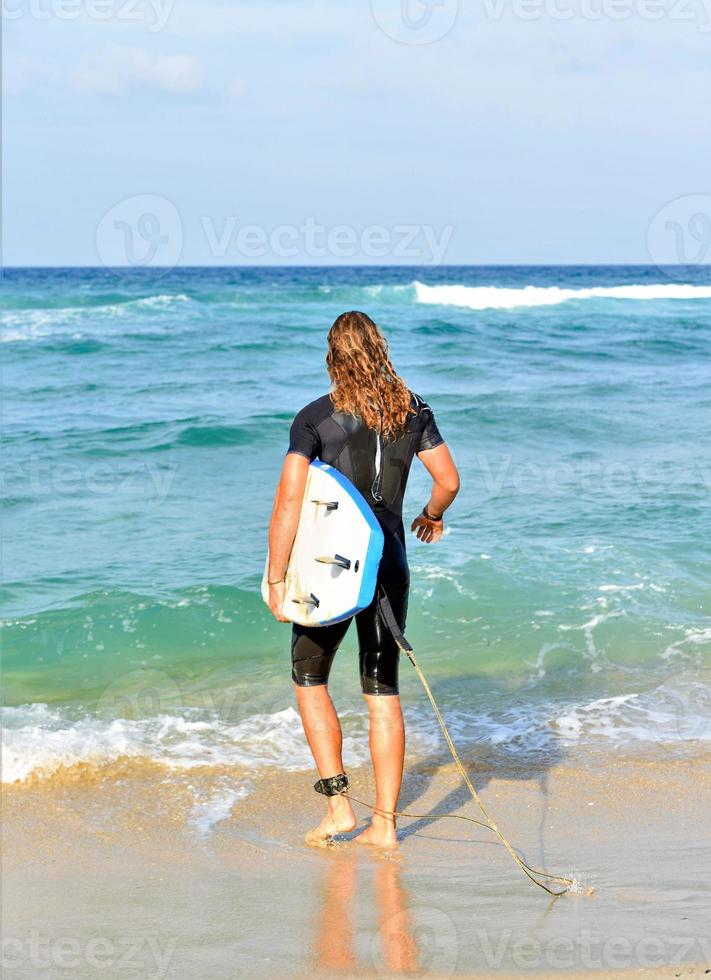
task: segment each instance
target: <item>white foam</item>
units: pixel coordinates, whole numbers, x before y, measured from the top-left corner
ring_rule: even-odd
[[[429,581],[441,580],[449,583],[459,594],[471,599],[478,599],[477,595],[464,587],[461,582],[460,577],[454,570],[447,569],[437,565],[421,564],[417,562],[413,562],[411,568],[417,573],[419,578],[423,578]]]
[[[554,286],[542,287],[529,285],[521,288],[509,288],[489,286],[439,285],[430,286],[415,280],[414,285],[416,301],[423,304],[444,305],[464,307],[474,310],[497,309],[512,309],[522,307],[554,306],[572,300],[585,300],[597,298],[646,301],[653,300],[682,300],[711,299],[711,286],[702,286],[683,284],[662,284],[632,285],[573,289]]]
[[[536,678],[541,679],[546,675],[545,660],[549,653],[562,650],[569,651],[574,649],[572,645],[567,643],[548,642],[543,644],[539,650],[535,661],[526,661],[527,665],[534,669]],[[543,611],[535,615],[554,615]]]
[[[627,585],[619,584],[604,584],[599,586],[598,588],[600,592],[607,592],[611,593],[616,592],[620,592],[624,593],[635,590],[642,590],[646,588],[645,582],[636,583]]]
[[[711,688],[699,683],[679,682],[661,685],[652,690],[578,702],[564,707],[521,700],[499,710],[473,710],[443,706],[443,713],[455,744],[460,747],[474,743],[505,747],[510,753],[550,752],[561,746],[580,744],[612,747],[654,743],[675,744],[711,740]],[[412,720],[421,735],[426,733],[437,742],[438,752],[447,752],[438,734],[435,720],[431,712],[420,710]],[[541,650],[534,669],[542,669],[546,655],[555,650],[555,645],[548,645]]]
[[[661,658],[668,660],[678,657],[683,658],[689,656],[689,652],[685,649],[689,644],[693,647],[704,646],[711,643],[711,628],[701,629],[690,628],[685,630],[685,636],[681,639],[669,645],[663,653]]]
[[[1,334],[0,339],[6,343],[39,339],[51,335],[56,332],[61,335],[67,332],[61,328],[75,328],[78,323],[87,323],[94,319],[112,319],[126,317],[135,309],[160,309],[175,303],[190,302],[190,297],[185,294],[160,294],[152,296],[105,305],[55,308],[13,310],[4,312],[0,317]]]
[[[101,719],[89,716],[71,717],[42,703],[4,709],[3,756],[3,782],[21,781],[30,774],[49,775],[63,765],[83,763],[106,764],[121,757],[144,758],[183,770],[203,765],[236,765],[254,770],[276,768],[290,771],[309,770],[314,767],[297,712],[291,707],[272,713],[255,714],[236,723],[194,708],[179,716],[164,714],[144,719]],[[587,744],[628,745],[635,742],[670,743],[711,740],[711,687],[698,682],[669,681],[652,690],[577,702],[565,706],[518,698],[498,708],[463,703],[455,694],[455,704],[441,704],[452,737],[459,747],[474,743],[503,746],[510,752],[551,751],[558,744]],[[405,707],[409,752],[415,757],[447,752],[435,718],[427,703]],[[226,783],[207,800],[196,800],[192,819],[195,833],[206,836],[249,791],[249,785]],[[355,767],[368,761],[367,717],[362,710],[350,709],[341,713],[344,735],[344,757]],[[545,671],[545,661],[561,644],[546,644],[540,649],[537,660],[529,665],[540,678]],[[689,634],[688,643],[704,642],[699,634]]]
[[[188,819],[188,825],[199,840],[203,840],[211,835],[217,825],[229,817],[235,804],[249,795],[251,786],[244,785],[236,787],[226,786],[214,792],[206,799],[196,798],[193,808]]]
[[[305,740],[299,716],[293,707],[270,713],[256,713],[236,723],[199,709],[188,709],[181,715],[164,714],[142,719],[103,719],[91,716],[74,717],[38,703],[3,709],[2,778],[4,782],[22,781],[31,773],[49,775],[60,767],[78,763],[107,764],[121,757],[143,758],[179,768],[191,768],[203,765],[238,765],[253,768],[277,767],[290,772],[313,768],[313,760]],[[344,731],[344,753],[352,765],[359,765],[368,759],[367,719],[363,713],[350,710],[340,713]],[[412,744],[416,751],[428,751],[433,747],[428,735],[414,732]]]
[[[166,306],[176,303],[190,302],[192,298],[185,294],[159,294],[159,295],[126,302],[124,306],[155,308]]]
[[[180,767],[204,765],[237,764],[252,766],[277,766],[289,769],[306,768],[313,764],[305,743],[298,714],[292,707],[270,714],[255,714],[236,724],[196,712],[187,712],[181,716],[164,714],[144,719],[121,719],[105,720],[89,716],[71,718],[40,703],[4,709],[3,754],[3,781],[12,782],[23,779],[32,772],[50,773],[61,766],[84,762],[99,764],[111,762],[120,757],[145,758]],[[349,745],[355,755],[358,747]]]
[[[604,659],[595,644],[594,631],[600,625],[612,619],[627,615],[623,609],[615,611],[605,611],[595,614],[585,622],[579,625],[569,624],[559,624],[557,629],[561,632],[576,631],[582,631],[585,641],[587,657],[591,660],[590,668],[594,673],[601,670],[603,665],[600,661]],[[603,610],[607,610],[607,604],[603,599],[600,603]]]
[[[711,690],[700,684],[680,684],[675,687],[662,685],[653,691],[598,699],[583,704],[571,706],[552,720],[551,725],[565,742],[602,739],[615,744],[625,744],[631,742],[672,743],[693,740],[711,741]]]

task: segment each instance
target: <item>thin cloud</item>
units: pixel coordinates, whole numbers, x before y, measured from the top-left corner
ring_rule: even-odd
[[[167,55],[155,54],[140,48],[128,46],[111,46],[82,59],[78,65],[70,74],[70,82],[79,91],[103,95],[120,95],[137,88],[145,88],[171,94],[192,94],[204,89],[204,74],[200,61],[192,54],[173,54]]]
[[[228,99],[235,100],[241,100],[247,91],[247,82],[243,79],[233,79],[228,85],[226,90]]]
[[[6,95],[23,95],[28,94],[38,87],[56,82],[56,71],[45,62],[35,58],[20,56],[8,60],[5,68],[3,89]]]

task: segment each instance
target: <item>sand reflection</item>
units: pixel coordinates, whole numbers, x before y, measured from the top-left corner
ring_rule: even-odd
[[[330,855],[326,863],[322,902],[316,917],[314,936],[314,953],[317,968],[327,972],[380,968],[386,973],[421,974],[420,955],[408,902],[408,896],[401,880],[401,866],[397,860],[382,859],[375,855],[355,855],[350,852],[343,855]],[[363,939],[364,928],[370,936],[372,917],[368,912],[371,907],[376,911],[375,932],[371,939]],[[359,875],[363,886],[362,894],[358,895]],[[358,857],[371,858],[365,862]]]

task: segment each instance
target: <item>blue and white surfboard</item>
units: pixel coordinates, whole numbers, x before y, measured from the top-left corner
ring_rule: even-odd
[[[378,570],[383,550],[383,533],[372,511],[361,494],[344,475],[326,463],[315,461],[310,464],[298,527],[286,575],[286,588],[283,615],[294,622],[304,625],[323,626],[346,619],[369,605],[374,597]],[[266,570],[262,585],[263,599],[269,601]]]

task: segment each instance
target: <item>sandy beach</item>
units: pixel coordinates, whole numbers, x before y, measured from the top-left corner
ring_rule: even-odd
[[[486,803],[531,866],[575,877],[575,892],[554,901],[526,880],[500,845],[482,828],[457,820],[401,819],[399,853],[377,853],[356,843],[357,832],[323,850],[304,847],[303,835],[319,818],[322,802],[311,790],[309,773],[255,774],[223,767],[179,771],[127,759],[106,767],[73,766],[50,777],[4,787],[5,962],[12,977],[125,976],[168,978],[330,974],[342,976],[454,976],[575,975],[667,977],[701,976],[711,968],[711,893],[707,875],[711,854],[707,807],[711,778],[708,754],[665,762],[662,746],[655,761],[628,754],[590,755],[539,770],[492,752],[466,759]],[[425,759],[408,767],[401,806],[420,814],[434,810],[479,817],[451,765]],[[367,770],[352,770],[352,794],[366,800],[374,798]],[[230,783],[243,783],[251,778],[254,789],[243,799],[230,799]],[[360,830],[369,811],[358,805]]]

